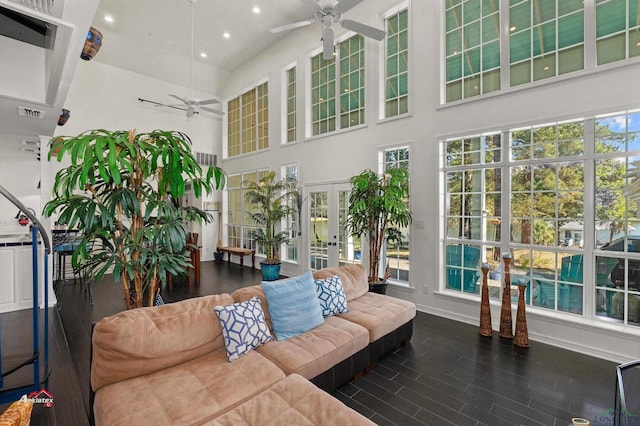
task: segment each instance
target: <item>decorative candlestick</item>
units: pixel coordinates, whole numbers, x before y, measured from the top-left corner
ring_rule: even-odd
[[[483,276],[483,280],[481,298],[480,320],[479,333],[483,336],[492,336],[493,331],[491,321],[491,316],[489,300],[488,287],[487,274],[489,269],[489,265],[487,263],[483,263],[481,267],[482,272]]]
[[[527,285],[523,279],[519,279],[518,282],[519,296],[518,300],[516,322],[514,342],[515,345],[521,347],[529,347],[528,330],[527,328],[526,315],[525,293]]]
[[[502,255],[504,263],[504,272],[505,276],[504,281],[500,322],[499,336],[505,338],[513,339],[511,305],[511,292],[510,273],[509,266],[511,259],[510,253],[505,253]]]

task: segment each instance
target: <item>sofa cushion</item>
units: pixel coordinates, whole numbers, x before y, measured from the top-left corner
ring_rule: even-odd
[[[332,316],[325,319],[323,324],[304,333],[283,341],[269,341],[255,350],[268,358],[288,375],[295,373],[299,374],[308,379],[313,378],[368,346],[369,340],[369,334],[367,329],[354,323],[338,317]]]
[[[262,285],[268,304],[274,333],[278,340],[285,340],[310,330],[323,323],[324,319],[316,295],[314,283],[310,269],[302,275],[274,281],[263,281]]]
[[[327,278],[314,280],[316,287],[316,293],[319,300],[323,316],[326,317],[343,313],[348,312],[347,302],[343,287],[341,282],[340,275],[337,274]]]
[[[245,425],[257,425],[261,424],[309,426],[314,425],[374,425],[374,423],[298,375],[290,375],[267,390],[232,410],[206,424],[208,426],[228,425],[232,426]]]
[[[352,264],[334,268],[327,268],[312,272],[314,279],[321,279],[330,277],[334,275],[339,274],[341,278],[342,285],[348,302],[368,292],[368,277],[365,268],[360,264]]]
[[[340,315],[339,317],[361,325],[369,330],[370,338],[371,343],[386,335],[414,318],[416,314],[416,308],[415,304],[404,300],[376,293],[368,292],[363,295],[353,300],[349,301],[349,312]]]
[[[242,403],[284,378],[283,372],[266,359],[253,350],[232,363],[228,362],[225,350],[221,348],[205,355],[184,363],[149,374],[121,381],[101,388],[95,393],[94,410],[97,425],[134,425],[138,426],[187,425],[204,423]]]
[[[213,310],[214,306],[234,303],[229,294],[221,294],[190,299],[161,306],[133,309],[103,319],[96,324],[92,336],[93,352],[91,370],[91,384],[94,391],[108,384],[143,375],[170,367],[224,347],[224,342],[219,322]]]
[[[215,306],[214,311],[218,317],[221,325],[224,338],[226,351],[230,362],[238,358],[251,350],[273,338],[265,321],[262,307],[259,298],[256,296],[247,301],[221,306]]]

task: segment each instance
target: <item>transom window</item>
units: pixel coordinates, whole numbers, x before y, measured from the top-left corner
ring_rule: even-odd
[[[364,40],[362,36],[356,35],[338,44],[337,51],[338,57],[330,60],[322,59],[322,52],[311,58],[311,132],[313,136],[335,131],[364,123],[365,105],[364,80]],[[336,97],[339,92],[339,112],[340,118],[338,126],[336,122]],[[338,78],[336,80],[336,60],[339,65]]]
[[[447,0],[446,5],[446,51],[445,55],[446,65],[446,101],[452,101],[494,91],[500,89],[500,26],[499,1],[461,0]]]
[[[386,18],[385,61],[385,92],[384,117],[390,117],[408,113],[408,69],[409,53],[408,40],[409,36],[408,21],[408,9],[405,9]]]
[[[228,101],[227,106],[227,156],[231,157],[268,148],[269,144],[268,136],[269,132],[268,101],[268,81],[257,86]]]

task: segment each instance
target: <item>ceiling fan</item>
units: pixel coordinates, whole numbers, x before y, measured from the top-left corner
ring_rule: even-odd
[[[345,29],[350,30],[362,35],[379,41],[383,40],[386,35],[385,31],[348,19],[342,19],[344,14],[363,0],[302,0],[312,8],[313,12],[313,18],[306,20],[269,29],[273,33],[277,33],[290,30],[309,25],[318,22],[322,23],[323,58],[326,60],[332,59],[334,55],[334,32],[332,27],[334,23],[340,23]]]
[[[187,117],[191,117],[203,110],[218,115],[224,115],[223,111],[202,106],[219,103],[219,100],[214,98],[205,100],[201,100],[193,96],[193,83],[194,69],[193,65],[194,61],[194,5],[197,0],[188,0],[191,5],[191,34],[190,45],[191,49],[190,56],[190,95],[186,97],[181,97],[174,94],[169,94],[169,96],[181,102],[180,104],[167,104],[157,103],[156,106],[161,106],[177,108],[185,110]]]

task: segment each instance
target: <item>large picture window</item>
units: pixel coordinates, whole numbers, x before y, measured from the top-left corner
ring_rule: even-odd
[[[630,112],[533,126],[444,141],[443,175],[445,188],[444,218],[446,231],[443,252],[445,262],[444,281],[446,290],[478,294],[481,281],[480,263],[487,262],[490,268],[488,279],[490,297],[499,298],[504,279],[500,252],[510,252],[510,267],[514,301],[517,296],[516,284],[520,281],[528,285],[524,300],[533,307],[636,326],[640,324],[640,220],[637,203],[640,197],[640,111]]]
[[[257,86],[228,101],[227,106],[227,156],[231,157],[268,148],[269,144],[268,136],[269,132],[268,101],[268,81]]]
[[[364,38],[358,34],[338,44],[337,57],[330,60],[322,59],[322,52],[311,58],[311,134],[315,136],[354,126],[364,123],[365,107],[364,80]],[[338,75],[336,79],[336,63],[339,64]],[[336,100],[339,100],[339,111],[336,111]],[[339,114],[339,122],[335,123],[337,114]]]

